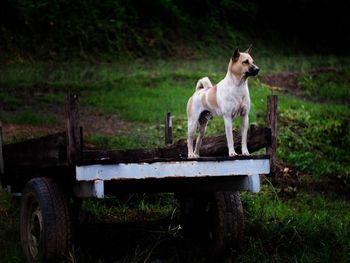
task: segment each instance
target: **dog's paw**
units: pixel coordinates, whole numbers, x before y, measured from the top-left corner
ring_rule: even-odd
[[[230,150],[229,152],[229,156],[232,157],[236,156],[238,154],[234,151],[236,150]]]
[[[247,150],[242,150],[242,155],[250,155],[249,151]]]
[[[198,154],[192,153],[193,154],[188,154],[188,158],[199,158],[199,155]]]

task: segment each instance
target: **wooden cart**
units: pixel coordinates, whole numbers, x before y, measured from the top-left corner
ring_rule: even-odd
[[[250,128],[248,138],[248,147],[250,151],[268,147],[269,155],[238,156],[233,158],[217,156],[227,156],[226,142],[224,136],[206,138],[203,143],[202,157],[197,159],[186,159],[187,148],[184,140],[171,144],[164,148],[129,150],[89,151],[84,149],[82,130],[79,125],[78,98],[75,94],[67,95],[66,106],[66,132],[46,136],[16,143],[2,145],[3,138],[1,133],[0,140],[0,169],[2,186],[14,195],[21,196],[20,221],[21,242],[28,262],[46,261],[54,259],[63,254],[71,247],[73,240],[72,208],[79,199],[89,197],[104,198],[105,195],[114,195],[123,192],[174,192],[181,206],[182,221],[185,234],[189,235],[200,232],[207,237],[214,250],[220,252],[237,245],[242,238],[244,229],[244,217],[239,191],[260,192],[260,175],[270,173],[270,165],[275,145],[275,107],[270,105],[270,120],[268,128]],[[169,142],[171,127],[168,120],[166,127],[167,141]],[[276,97],[272,97],[268,99],[276,104]],[[239,138],[236,138],[236,147],[239,147]]]

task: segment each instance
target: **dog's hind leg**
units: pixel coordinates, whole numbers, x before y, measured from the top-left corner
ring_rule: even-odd
[[[188,158],[197,158],[198,156],[193,151],[193,142],[195,135],[195,133],[197,126],[198,119],[196,119],[192,118],[188,120],[188,137],[187,141],[188,153]]]
[[[198,121],[199,125],[199,136],[197,137],[195,149],[194,154],[197,156],[199,156],[199,150],[201,146],[203,137],[204,137],[208,121],[212,118],[212,116],[209,111],[205,111],[201,113]]]

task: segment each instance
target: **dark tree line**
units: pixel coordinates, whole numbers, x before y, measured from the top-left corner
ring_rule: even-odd
[[[267,1],[247,0],[223,0],[219,1],[209,0],[103,0],[3,0],[0,12],[0,48],[5,51],[16,49],[24,49],[30,52],[49,51],[61,52],[75,50],[112,52],[127,51],[140,55],[145,55],[150,50],[157,50],[161,56],[171,54],[175,45],[183,44],[187,46],[228,45],[232,46],[232,42],[242,42],[246,38],[258,40],[268,46],[273,43],[282,43],[304,47],[314,50],[325,51],[329,50],[340,53],[347,53],[350,38],[347,32],[349,27],[348,9],[346,1],[304,0]]]

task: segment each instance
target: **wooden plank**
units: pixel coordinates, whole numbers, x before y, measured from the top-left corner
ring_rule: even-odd
[[[80,131],[79,129],[80,135],[80,153],[82,154],[84,147],[83,133],[84,131],[82,126],[80,126]]]
[[[126,150],[94,151],[87,151],[83,153],[82,163],[88,163],[123,162],[137,162],[143,160],[148,160],[154,158],[187,158],[187,143],[186,139],[182,139],[171,145],[165,148],[143,149]],[[227,144],[225,135],[220,136],[206,137],[203,140],[202,147],[200,151],[200,156],[207,157],[228,156]],[[271,132],[269,128],[253,127],[248,130],[248,138],[247,143],[249,151],[252,153],[260,149],[267,147],[271,144]],[[237,152],[241,151],[241,134],[235,131],[234,130],[235,148]]]
[[[234,189],[237,191],[248,190],[241,187],[246,185],[248,178],[247,176],[224,176],[220,177],[204,177],[188,178],[184,177],[174,178],[164,178],[160,180],[156,179],[136,180],[119,180],[107,181],[104,185],[105,195],[119,193],[137,192],[146,193],[173,192],[180,193],[208,192],[223,191],[231,191]]]
[[[276,95],[272,95],[267,97],[267,124],[271,131],[271,143],[269,147],[267,147],[267,152],[270,156],[270,162],[271,172],[274,173],[275,169],[276,158],[277,142],[277,114],[278,96]]]
[[[143,162],[137,163],[103,164],[97,164],[77,166],[76,169],[76,181],[113,180],[146,179],[155,178],[160,179],[172,177],[192,177],[221,176],[267,174],[270,172],[269,159],[237,159],[233,158],[223,160],[212,158],[205,161],[198,161],[195,159],[185,159],[177,161],[164,161],[148,163]]]
[[[67,163],[66,156],[66,133],[59,133],[37,138],[31,139],[26,141],[3,145],[4,162],[6,165],[6,171],[15,169],[19,169],[22,167],[47,167],[54,166],[63,165]]]
[[[0,174],[3,174],[4,172],[4,166],[3,151],[3,130],[0,122]]]
[[[225,134],[220,136],[204,137],[200,151],[200,156],[204,157],[217,156],[228,156],[228,151],[226,138]],[[265,147],[269,146],[271,142],[271,132],[269,128],[265,128],[261,127],[251,126],[248,131],[247,140],[247,144],[249,152],[252,153],[256,151]],[[183,139],[170,146],[165,149],[163,157],[167,158],[172,157],[187,157],[187,139]],[[241,133],[233,130],[234,146],[236,153],[241,153]]]
[[[82,163],[86,163],[105,162],[133,162],[141,160],[149,159],[154,158],[158,158],[162,156],[162,148],[155,148],[151,149],[143,149],[121,150],[102,150],[84,151],[83,154]]]
[[[173,143],[172,123],[172,117],[171,112],[167,112],[166,116],[165,117],[165,145],[167,146]]]
[[[21,192],[27,181],[36,176],[53,176],[59,173],[60,176],[65,174],[64,172],[60,173],[63,170],[59,167],[67,167],[66,150],[66,133],[60,133],[51,135],[43,137],[37,138],[15,143],[3,145],[4,164],[6,164],[5,172],[1,177],[1,182],[3,186],[10,185],[13,192]],[[44,173],[39,172],[45,170]]]
[[[69,165],[73,165],[80,160],[82,153],[81,148],[82,150],[81,139],[81,132],[79,124],[79,99],[77,94],[68,93],[66,97],[65,109],[66,117],[67,151],[67,160]]]

